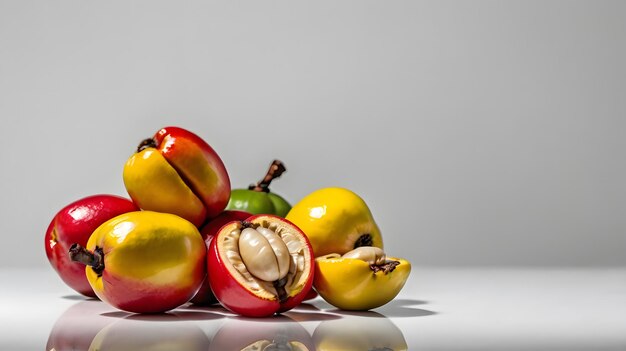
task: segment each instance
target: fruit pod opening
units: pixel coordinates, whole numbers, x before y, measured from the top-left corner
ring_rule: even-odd
[[[213,240],[209,254],[209,264],[214,260],[219,269],[214,267],[215,272],[210,272],[211,286],[218,299],[225,307],[244,315],[256,314],[261,317],[265,312],[270,311],[267,315],[289,309],[296,299],[298,304],[311,289],[313,273],[313,253],[307,238],[297,227],[282,218],[269,215],[260,215],[243,222],[232,222],[223,227],[217,237]],[[256,305],[260,311],[249,311]],[[245,303],[249,307],[240,307]],[[262,311],[266,306],[267,311]]]

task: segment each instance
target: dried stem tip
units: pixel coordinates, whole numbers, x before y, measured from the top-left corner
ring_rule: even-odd
[[[255,184],[250,185],[248,189],[251,190],[261,192],[269,192],[269,186],[271,182],[275,179],[280,177],[286,170],[285,166],[282,162],[278,160],[274,160],[270,166],[264,178]]]
[[[89,266],[100,276],[104,269],[104,254],[102,249],[97,246],[93,253],[89,251],[80,245],[75,243],[69,248],[69,255],[71,260]]]

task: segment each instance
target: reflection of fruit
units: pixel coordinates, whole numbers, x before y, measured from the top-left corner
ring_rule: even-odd
[[[117,308],[131,312],[144,313],[162,312],[180,306],[192,298],[199,288],[205,276],[205,263],[206,247],[199,232],[193,224],[175,215],[148,211],[140,211],[120,215],[106,222],[96,229],[88,241],[86,249],[79,245],[74,245],[70,250],[71,259],[88,265],[85,270],[88,280],[98,297]]]
[[[108,350],[121,351],[130,350],[128,351],[175,350],[206,351],[210,345],[210,341],[198,326],[191,322],[185,321],[175,316],[169,316],[163,320],[154,321],[146,320],[133,320],[131,316],[118,321],[102,329],[94,338],[89,350],[98,351],[104,351]]]
[[[45,234],[45,249],[49,262],[66,284],[81,294],[92,297],[96,296],[88,282],[82,265],[71,262],[67,253],[73,242],[84,246],[95,229],[104,222],[118,215],[139,209],[129,200],[115,195],[94,195],[76,201],[61,209],[53,218]]]
[[[253,317],[261,317],[288,310],[298,305],[304,298],[311,288],[313,276],[313,254],[308,239],[297,227],[285,219],[271,215],[258,215],[249,218],[242,222],[232,222],[222,227],[210,244],[208,252],[208,277],[212,291],[221,304],[226,308],[241,315]]]
[[[287,170],[279,160],[274,160],[264,178],[255,184],[250,185],[247,189],[236,189],[232,190],[230,198],[226,208],[240,210],[249,212],[253,214],[272,214],[283,217],[290,211],[291,205],[285,199],[278,195],[270,192],[269,186],[272,181],[277,178]]]
[[[124,182],[129,195],[138,206],[145,210],[176,214],[188,220],[198,227],[208,218],[216,217],[225,207],[230,195],[230,181],[223,163],[215,151],[202,139],[189,131],[175,127],[167,127],[158,131],[153,138],[144,140],[138,147],[138,152],[129,158],[124,168]]]
[[[93,339],[98,332],[107,325],[113,323],[113,319],[101,315],[102,313],[111,312],[111,307],[99,301],[93,300],[88,300],[77,303],[68,308],[58,319],[50,332],[45,350],[66,351],[87,351]]]
[[[277,316],[269,320],[260,321],[241,319],[230,319],[220,328],[212,339],[209,351],[236,350],[246,351],[267,350],[281,350],[314,351],[315,349],[312,344],[310,335],[299,323],[285,316]]]
[[[382,248],[383,244],[381,234],[366,203],[356,194],[349,190],[341,188],[325,188],[316,191],[306,196],[293,207],[286,217],[304,231],[310,240],[316,257],[332,253],[343,254],[357,247],[364,246],[374,246]]]
[[[242,211],[225,211],[210,221],[201,229],[201,233],[205,241],[207,248],[209,247],[211,241],[222,226],[232,221],[242,221],[250,217],[250,213]],[[208,279],[206,277],[196,295],[191,300],[191,302],[197,305],[210,305],[218,302],[211,290]]]
[[[315,345],[315,350],[320,351],[348,351],[375,350],[398,351],[408,350],[408,346],[402,333],[399,328],[388,319],[381,315],[371,312],[376,316],[360,317],[350,317],[334,320],[324,321],[317,326],[313,334],[313,338]]]
[[[397,295],[404,285],[410,273],[411,267],[410,263],[404,259],[394,258],[387,258],[381,249],[373,247],[362,247],[346,253],[343,257],[337,254],[331,254],[316,258],[315,265],[314,285],[316,290],[322,298],[334,306],[346,310],[369,310],[383,305],[390,301]]]

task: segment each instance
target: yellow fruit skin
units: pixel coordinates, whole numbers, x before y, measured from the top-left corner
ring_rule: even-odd
[[[304,231],[311,242],[314,253],[316,257],[334,253],[343,254],[355,248],[355,244],[363,234],[370,234],[372,241],[372,246],[383,248],[383,242],[381,234],[366,203],[355,193],[346,189],[337,187],[320,189],[306,196],[291,209],[286,218]]]
[[[401,290],[409,276],[411,269],[411,264],[403,259],[389,257],[386,259],[401,262],[394,270],[386,274],[382,270],[374,273],[368,263],[359,259],[322,256],[315,259],[314,288],[327,302],[340,309],[347,310],[367,310],[379,307],[391,301]]]
[[[206,217],[205,206],[183,180],[177,171],[172,167],[161,153],[156,148],[146,148],[140,152],[133,154],[126,163],[123,173],[124,182],[127,190],[134,203],[144,210],[176,214],[198,226],[202,224]]]
[[[86,267],[87,278],[98,298],[116,307],[130,312],[145,313],[162,312],[176,307],[188,301],[198,290],[206,274],[205,262],[206,258],[206,245],[196,227],[191,223],[176,215],[146,211],[136,211],[118,216],[104,223],[94,231],[87,243],[86,249],[93,252],[98,248],[102,249],[104,256],[104,270],[100,276],[90,267]]]

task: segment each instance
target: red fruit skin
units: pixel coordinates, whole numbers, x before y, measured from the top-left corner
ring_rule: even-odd
[[[160,313],[164,311],[168,311],[184,304],[190,300],[190,296],[196,294],[197,290],[189,291],[189,287],[173,285],[161,285],[157,287],[149,283],[128,279],[122,276],[118,276],[105,270],[103,273],[103,278],[109,286],[114,288],[109,290],[106,300],[110,305],[122,310],[134,313]],[[204,268],[195,273],[193,276],[204,275]]]
[[[229,210],[223,212],[219,215],[207,223],[201,230],[202,236],[208,249],[211,241],[224,224],[234,221],[242,221],[253,215],[245,211]],[[211,290],[209,280],[205,278],[199,290],[190,302],[197,305],[210,305],[218,302]],[[208,259],[207,261],[207,267],[208,265]]]
[[[83,198],[68,205],[59,211],[53,218],[45,234],[45,249],[49,262],[65,283],[80,294],[90,297],[96,297],[86,277],[84,265],[70,260],[68,252],[71,245],[75,243],[85,246],[93,231],[104,222],[120,214],[139,210],[137,206],[129,199],[113,195],[102,194]]]
[[[312,288],[307,294],[303,301],[308,301],[314,299],[318,297],[318,293]]]
[[[282,305],[277,299],[270,300],[262,299],[240,284],[231,274],[224,262],[227,258],[221,256],[219,252],[217,244],[220,240],[220,237],[226,235],[228,231],[220,231],[211,242],[208,252],[208,278],[210,283],[211,289],[222,306],[235,313],[248,317],[267,317],[277,313],[285,312],[299,305],[310,291],[312,286],[313,280],[314,266],[313,262],[309,262],[309,278],[306,282],[303,288],[297,295],[289,297]],[[272,215],[256,215],[245,219],[249,222],[252,222],[263,217],[285,222],[297,229],[298,227],[284,218]],[[310,252],[311,261],[314,257],[310,242],[304,233],[298,229],[305,241],[307,250],[311,251]]]
[[[177,127],[169,126],[158,131],[153,138],[158,145],[158,149],[168,162],[172,166],[178,171],[181,176],[203,203],[206,210],[206,217],[210,219],[215,217],[223,211],[229,201],[231,188],[228,174],[222,160],[210,145],[197,135],[187,130]],[[211,184],[207,184],[205,179],[197,178],[193,170],[197,170],[197,165],[187,163],[198,160],[192,156],[200,153],[203,159],[215,173],[215,178]],[[185,173],[186,169],[190,171]]]
[[[226,210],[203,226],[200,231],[208,247],[212,238],[216,235],[221,228],[226,224],[233,221],[243,221],[253,216],[248,212],[236,210]]]

